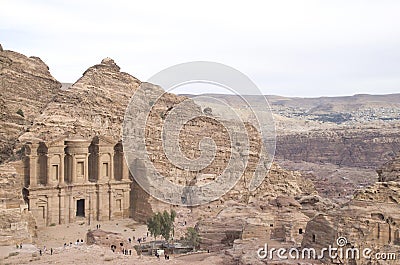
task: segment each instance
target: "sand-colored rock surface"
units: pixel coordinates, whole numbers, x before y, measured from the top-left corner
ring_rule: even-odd
[[[348,203],[339,208],[335,209],[323,214],[318,214],[308,222],[305,235],[302,243],[302,247],[313,247],[320,250],[325,247],[337,245],[337,238],[342,237],[346,238],[347,243],[344,247],[348,248],[355,247],[359,249],[369,248],[373,250],[373,254],[378,253],[396,253],[395,256],[400,252],[400,208],[399,201],[400,187],[399,182],[390,181],[388,182],[378,182],[366,188],[356,192],[353,199]],[[397,171],[396,167],[388,166],[394,164],[396,160],[388,163],[379,170],[381,173],[380,180],[384,179],[393,175]],[[379,261],[375,259],[374,264],[398,264],[397,258],[393,260]],[[357,264],[371,264],[368,259],[357,260]],[[352,260],[343,260],[344,264],[351,264]],[[326,262],[335,262],[331,258],[326,258]]]
[[[36,117],[40,115],[42,111],[57,93],[61,85],[50,73],[47,65],[39,57],[29,57],[13,51],[0,49],[0,89],[1,93],[0,104],[0,163],[12,157],[15,143],[20,135],[28,130]]]

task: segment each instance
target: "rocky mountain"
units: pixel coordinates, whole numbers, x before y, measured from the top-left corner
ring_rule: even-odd
[[[110,137],[118,141],[121,137],[121,125],[123,120],[125,109],[131,96],[135,90],[140,85],[140,81],[126,73],[120,72],[120,69],[112,59],[106,58],[100,63],[89,68],[84,72],[82,77],[67,89],[58,89],[57,93],[42,112],[41,115],[37,116],[29,130],[22,135],[19,140],[22,143],[30,139],[38,138],[46,141],[58,138],[64,136],[73,135],[77,137],[89,138],[98,135],[102,135]]]
[[[63,89],[59,89],[60,85],[56,80],[57,89],[47,101],[36,116],[32,114],[31,119],[31,124],[19,133],[18,138],[14,140],[14,148],[17,155],[23,143],[31,140],[51,141],[65,136],[83,138],[88,138],[98,135],[102,135],[118,140],[122,137],[122,123],[128,101],[141,83],[139,80],[121,70],[112,59],[106,58],[101,63],[88,68],[77,82]],[[283,170],[275,164],[269,175],[258,189],[254,191],[248,191],[248,182],[252,172],[259,158],[258,150],[260,143],[259,134],[250,126],[246,125],[246,131],[251,134],[249,156],[249,162],[244,175],[232,190],[218,200],[209,205],[193,208],[187,213],[184,207],[176,208],[182,212],[180,219],[191,219],[195,215],[205,222],[201,227],[206,227],[207,220],[211,217],[216,216],[221,209],[227,208],[230,204],[225,202],[233,201],[241,207],[251,204],[263,203],[267,205],[279,196],[285,196],[295,204],[294,196],[301,195],[311,196],[316,193],[311,182],[303,179],[300,174]],[[164,93],[151,110],[146,131],[146,143],[151,160],[155,167],[171,181],[180,184],[184,183],[192,185],[197,181],[196,173],[188,173],[170,163],[163,151],[161,129],[166,115],[174,106],[188,98],[168,93]],[[199,156],[200,150],[192,149],[205,137],[212,137],[217,145],[217,155],[212,163],[199,173],[206,175],[218,175],[225,167],[231,147],[222,127],[208,115],[204,115],[202,109],[194,103],[190,103],[192,114],[203,116],[185,125],[180,136],[180,148],[188,157],[195,158]],[[146,220],[153,212],[174,207],[159,201],[151,197],[140,188],[137,183],[133,182],[131,195],[132,215],[138,220]],[[23,171],[12,175],[11,181],[15,182],[14,189],[22,189],[22,179]],[[147,96],[163,92],[161,88],[151,84],[145,84]],[[260,224],[248,224],[248,235],[255,232]],[[6,94],[4,101],[17,96]],[[7,200],[15,190],[4,195]],[[18,170],[22,170],[17,161],[14,167]],[[39,91],[43,88],[39,86],[31,88]],[[23,205],[23,195],[18,200]],[[286,222],[291,218],[281,216]],[[3,67],[4,72],[10,71],[7,67]],[[30,83],[24,79],[17,81]],[[303,219],[308,219],[302,212]],[[31,75],[40,75],[40,72]],[[228,216],[230,210],[226,210]]]
[[[255,128],[248,124],[244,126],[250,137],[248,153],[242,154],[239,147],[232,147],[226,129],[213,118],[213,114],[189,100],[187,116],[195,115],[199,116],[178,129],[180,133],[177,148],[190,159],[201,157],[200,141],[205,138],[212,138],[216,146],[215,158],[211,164],[199,170],[186,171],[181,167],[173,165],[164,151],[162,127],[175,106],[189,98],[164,92],[159,86],[142,82],[131,75],[123,72],[112,59],[106,58],[98,64],[88,68],[74,84],[61,86],[49,73],[47,66],[38,58],[28,58],[17,53],[0,49],[2,106],[1,133],[6,136],[1,144],[2,162],[0,168],[1,194],[0,243],[31,239],[35,232],[35,222],[27,209],[22,190],[23,169],[18,156],[24,142],[35,140],[51,141],[63,137],[89,138],[100,135],[117,140],[121,140],[123,119],[129,100],[141,84],[147,88],[143,97],[163,94],[152,106],[144,132],[146,151],[151,163],[172,183],[192,185],[214,180],[223,170],[231,156],[247,155],[249,161],[243,174],[234,187],[220,198],[208,204],[190,207],[167,204],[150,196],[134,180],[131,187],[131,216],[138,221],[144,221],[155,212],[167,209],[177,210],[175,238],[183,237],[186,227],[195,227],[200,234],[203,248],[221,253],[229,264],[266,264],[256,256],[256,251],[264,242],[277,247],[312,247],[320,248],[328,244],[334,244],[338,236],[345,236],[352,246],[366,246],[371,243],[375,250],[399,245],[399,157],[385,164],[378,172],[379,182],[369,186],[378,176],[367,171],[359,171],[348,190],[340,190],[357,169],[371,170],[399,150],[398,134],[397,103],[386,103],[389,99],[385,97],[373,103],[372,114],[361,114],[369,105],[370,97],[361,95],[354,98],[342,98],[329,103],[329,99],[307,100],[277,97],[271,98],[278,129],[277,157],[282,161],[289,161],[285,166],[302,169],[308,179],[298,172],[284,169],[274,163],[260,186],[252,192],[247,185],[260,158],[259,148],[262,139]],[[145,178],[152,173],[143,161],[136,160],[134,175]],[[138,102],[136,115],[142,110],[149,107],[149,103],[142,98]],[[346,201],[332,202],[329,198],[335,193],[345,195]],[[356,113],[347,116],[355,106],[352,102],[358,102]],[[380,104],[389,104],[388,110],[380,110]],[[330,166],[319,172],[312,167],[324,168],[324,164]],[[276,260],[267,264],[283,264]],[[327,264],[339,261],[326,259]],[[384,120],[382,113],[389,113]],[[330,177],[341,181],[326,180]],[[364,188],[358,189],[363,182]]]
[[[307,177],[312,179],[317,189],[322,195],[339,202],[347,201],[357,188],[364,187],[375,182],[377,176],[375,170],[385,162],[395,157],[396,153],[400,153],[400,139],[399,135],[400,127],[400,94],[384,95],[365,95],[361,94],[347,97],[295,98],[276,96],[246,96],[252,100],[253,108],[260,110],[259,106],[265,103],[265,97],[268,101],[274,117],[277,135],[276,144],[275,160],[289,169],[301,171]],[[248,109],[238,95],[211,94],[210,96],[227,103],[238,111],[245,113]],[[211,108],[219,108],[214,103]],[[186,95],[193,98],[193,95]]]
[[[0,163],[12,157],[17,139],[30,128],[35,118],[38,117],[46,106],[58,92],[61,85],[50,73],[47,65],[38,57],[29,57],[13,51],[5,50],[0,45],[0,89],[1,93],[0,104]]]

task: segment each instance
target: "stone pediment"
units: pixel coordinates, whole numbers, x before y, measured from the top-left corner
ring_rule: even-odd
[[[46,198],[43,196],[41,196],[37,201],[37,203],[35,204],[40,205],[46,205],[48,203],[47,198]]]
[[[93,139],[92,143],[94,144],[103,145],[115,145],[117,142],[108,137],[104,136],[95,136]]]
[[[68,138],[68,136],[62,136],[52,140],[45,143],[47,147],[60,146],[64,146],[65,144],[65,140],[69,139]]]

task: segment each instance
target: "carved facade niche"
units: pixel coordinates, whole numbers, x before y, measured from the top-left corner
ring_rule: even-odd
[[[22,160],[24,167],[24,187],[26,187],[30,186],[31,180],[31,165],[33,162],[35,166],[36,165],[36,161],[33,161],[32,160],[32,147],[33,143],[29,142],[23,148],[23,155]],[[36,160],[36,156],[35,157],[34,155],[35,159]]]
[[[93,138],[93,139],[89,147],[90,153],[89,158],[90,165],[89,177],[90,181],[94,182],[98,181],[102,182],[106,182],[114,179],[114,150],[115,142],[112,140],[105,137],[97,136]]]
[[[52,156],[50,159],[50,170],[49,168],[50,178],[51,182],[56,183],[58,182],[61,175],[61,155],[57,155],[59,154]]]
[[[125,161],[124,157],[123,150],[122,142],[120,140],[114,147],[114,178],[119,181],[123,179],[124,173]]]
[[[66,168],[65,170],[66,174],[66,178],[69,184],[82,183],[86,183],[89,179],[89,146],[90,142],[86,140],[82,139],[75,140],[65,140],[66,149],[65,147],[66,161]]]
[[[44,196],[39,196],[34,200],[34,204],[31,206],[35,206],[30,210],[32,211],[36,221],[37,226],[45,226],[49,225],[47,221],[48,219],[48,200],[47,196],[42,195]]]
[[[48,160],[47,153],[48,149],[44,142],[40,142],[37,151],[37,156],[38,154],[37,163],[38,163],[36,169],[37,169],[37,173],[36,174],[38,177],[38,184],[42,185],[46,185],[47,183],[47,158]]]
[[[115,190],[113,195],[114,205],[110,205],[113,207],[113,212],[114,216],[122,217],[123,215],[124,209],[126,208],[124,204],[126,203],[123,199],[127,197],[125,196],[124,195],[124,190],[120,189],[116,189],[118,190]]]
[[[98,159],[99,147],[92,141],[89,147],[89,155],[88,159],[89,165],[89,180],[90,182],[94,182],[98,181]]]
[[[112,157],[110,154],[106,153],[107,154],[103,154],[99,155],[99,159],[100,167],[99,166],[100,172],[99,177],[104,180],[109,180],[113,179],[113,172],[111,172],[112,162]]]

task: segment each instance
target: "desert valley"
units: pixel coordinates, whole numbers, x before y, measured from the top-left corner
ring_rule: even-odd
[[[0,47],[0,264],[241,264],[398,264],[400,257],[400,94],[380,95],[361,94],[345,97],[300,98],[266,95],[275,122],[276,144],[274,160],[263,181],[255,190],[249,189],[248,184],[260,158],[259,147],[263,142],[256,128],[246,124],[249,141],[248,163],[242,175],[233,188],[217,200],[197,206],[186,206],[169,204],[148,194],[134,178],[146,178],[151,174],[148,166],[140,160],[131,165],[126,164],[122,142],[125,111],[132,96],[143,83],[149,96],[160,92],[164,94],[152,107],[145,130],[145,144],[152,166],[173,184],[192,186],[200,183],[195,174],[200,173],[211,180],[222,174],[231,156],[243,155],[230,145],[228,132],[213,118],[220,105],[204,101],[207,111],[189,100],[195,95],[164,93],[161,87],[138,80],[133,73],[124,73],[113,59],[107,58],[86,69],[82,65],[82,77],[73,83],[62,83],[53,77],[50,68],[39,58]],[[186,100],[192,104],[191,113],[197,117],[182,127],[179,136],[179,147],[189,159],[201,157],[200,143],[203,138],[212,138],[217,147],[212,163],[195,173],[173,164],[164,151],[162,129],[167,116],[173,107]],[[384,255],[357,258],[323,255],[317,259],[310,257],[301,258],[302,249],[315,249],[317,253],[329,246],[341,249],[367,249]],[[167,239],[148,230],[149,219],[164,211],[174,213],[172,237]],[[207,94],[231,105],[237,112],[247,112],[246,107],[237,95]],[[296,249],[300,257],[259,256],[269,249]],[[254,96],[254,101],[266,104],[263,96]],[[163,250],[160,259],[154,256],[158,249]]]

